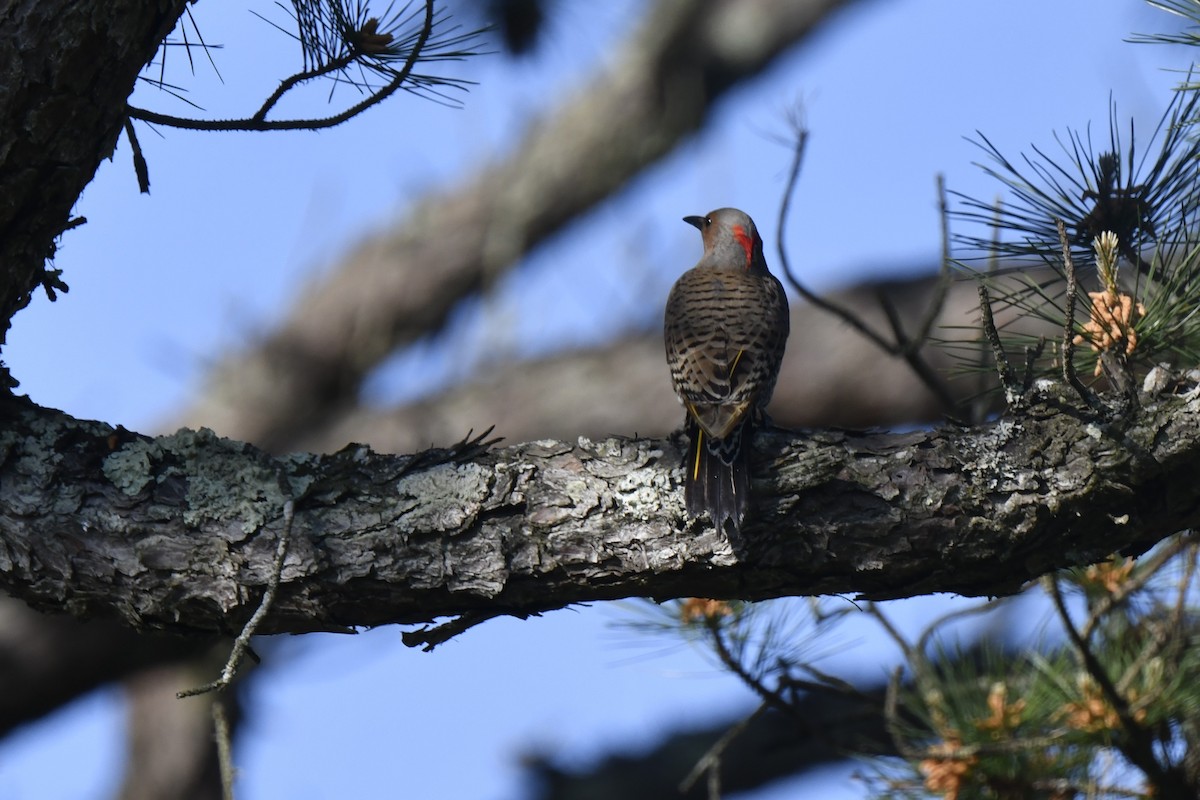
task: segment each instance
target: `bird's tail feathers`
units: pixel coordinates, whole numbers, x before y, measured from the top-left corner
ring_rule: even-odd
[[[749,434],[751,427],[746,420],[726,438],[715,439],[707,435],[693,419],[688,419],[688,429],[690,444],[686,463],[685,502],[689,516],[696,517],[707,511],[717,528],[724,531],[730,522],[734,533],[739,533],[748,506],[749,494]]]

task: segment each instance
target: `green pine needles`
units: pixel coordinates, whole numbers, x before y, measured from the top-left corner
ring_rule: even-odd
[[[303,68],[281,80],[254,113],[230,119],[186,117],[130,106],[129,119],[185,129],[222,131],[317,130],[332,127],[347,121],[401,90],[448,106],[460,106],[460,92],[474,83],[443,71],[448,62],[462,61],[485,52],[480,47],[485,30],[463,30],[436,1],[370,4],[367,0],[295,0],[289,5],[281,1],[275,4],[291,19],[283,25],[251,11],[299,44]],[[326,103],[334,109],[319,108],[310,115],[288,116],[279,114],[281,102],[287,97],[289,108],[305,101],[307,87],[329,85]],[[199,110],[199,106],[184,97],[182,88],[166,84],[160,66],[160,76],[153,82]],[[206,45],[196,28],[197,43],[191,43],[185,34],[183,43],[190,57],[192,47],[202,47],[207,55],[219,46]],[[351,99],[334,103],[335,91],[342,86],[353,90]],[[136,150],[132,125],[126,126]]]
[[[1090,127],[1055,136],[1057,150],[1033,146],[1031,152],[1010,160],[982,133],[975,141],[989,159],[979,166],[1003,185],[1002,197],[995,204],[952,192],[960,201],[951,218],[968,224],[953,240],[963,253],[955,263],[986,285],[1004,351],[1029,353],[1028,363],[1038,376],[1059,370],[1064,353],[1073,349],[1076,358],[1093,362],[1084,370],[1116,387],[1134,385],[1149,368],[1163,361],[1188,369],[1200,362],[1200,232],[1197,228],[1197,206],[1200,200],[1200,94],[1190,79],[1181,86],[1144,143],[1131,120],[1126,126],[1111,103],[1106,136],[1095,137]],[[965,361],[973,368],[989,368],[975,340]],[[1069,285],[1075,285],[1074,318],[1067,324]],[[953,346],[964,347],[960,336]]]
[[[374,92],[403,75],[402,90],[457,106],[459,99],[446,93],[445,89],[461,89],[474,82],[414,68],[415,63],[428,64],[463,60],[481,51],[476,47],[481,31],[464,32],[459,26],[451,24],[447,12],[430,4],[390,3],[373,10],[367,0],[293,0],[292,7],[307,73],[349,85],[364,93]]]
[[[1200,628],[1187,598],[1194,590],[1196,545],[1185,538],[1175,538],[1138,563],[1124,557],[1043,579],[1042,586],[1057,616],[1058,628],[1049,625],[1039,644],[1019,652],[990,645],[964,650],[933,636],[927,648],[908,651],[912,683],[893,689],[891,730],[903,759],[877,760],[870,782],[880,798],[1038,798],[1042,800],[1141,798],[1176,795],[1163,790],[1196,780],[1186,754],[1196,747],[1200,689],[1195,685],[1200,668]]]

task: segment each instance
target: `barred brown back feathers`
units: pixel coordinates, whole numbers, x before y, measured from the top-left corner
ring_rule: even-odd
[[[739,532],[749,503],[749,454],[754,426],[769,401],[777,379],[789,329],[788,303],[782,285],[768,270],[761,241],[751,217],[739,210],[725,207],[702,217],[683,218],[701,231],[705,251],[697,265],[683,274],[672,288],[665,310],[664,333],[667,359],[675,391],[686,412],[685,422],[690,442],[685,468],[685,502],[689,516],[696,517],[707,511],[717,527],[724,531],[728,522]]]

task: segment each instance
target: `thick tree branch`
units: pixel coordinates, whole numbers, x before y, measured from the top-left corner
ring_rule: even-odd
[[[508,363],[474,381],[391,412],[362,408],[337,419],[327,428],[301,441],[304,450],[333,451],[349,441],[370,441],[374,448],[387,452],[410,452],[458,437],[470,427],[493,422],[510,441],[587,436],[602,439],[622,430],[646,436],[664,436],[679,424],[681,412],[666,379],[660,335],[657,331],[588,351],[565,353],[532,362]],[[903,362],[887,355],[851,330],[832,324],[828,317],[796,303],[792,323],[795,342],[820,342],[820,347],[791,347],[771,411],[774,421],[787,427],[841,425],[859,428],[936,418],[938,405]],[[194,637],[157,637],[146,641],[116,623],[41,616],[15,600],[0,605],[6,639],[0,642],[0,661],[10,666],[8,681],[0,672],[0,684],[25,686],[27,691],[12,694],[0,708],[0,730],[31,719],[83,691],[141,666],[181,658],[183,646],[192,651],[203,649]],[[920,319],[933,283],[928,277],[886,284],[893,305],[909,325]],[[968,336],[976,312],[973,283],[955,284],[939,323]],[[838,293],[836,301],[878,326],[881,312],[875,298],[881,286],[866,285]],[[977,379],[961,379],[949,385],[967,394],[979,388]],[[944,367],[953,366],[945,349],[931,348],[927,357],[945,359]]]
[[[409,452],[458,437],[470,427],[492,422],[511,441],[587,436],[601,439],[622,430],[659,438],[678,426],[682,413],[668,383],[658,331],[579,353],[567,353],[532,362],[510,363],[470,383],[397,410],[357,409],[300,443],[305,450],[333,451],[350,441],[365,441],[384,452]],[[37,614],[20,602],[0,598],[0,668],[0,685],[24,686],[26,691],[9,693],[0,705],[0,731],[34,718],[93,687],[141,668],[203,650],[196,637],[143,637],[112,621],[84,621]],[[791,348],[772,411],[773,420],[787,427],[842,425],[860,428],[936,417],[938,405],[903,362],[887,355],[846,327],[832,326],[825,316],[797,304],[791,325],[796,342],[821,342],[821,348]],[[919,319],[931,281],[922,278],[889,286],[895,306],[906,319]],[[877,323],[876,287],[868,285],[840,293],[837,301]],[[952,296],[944,320],[966,325],[974,312],[972,284],[966,284],[961,301]],[[977,390],[975,380],[958,380],[951,385],[965,392]],[[946,356],[946,350],[934,349],[929,356]],[[206,674],[189,685],[198,685],[211,677]]]
[[[203,431],[150,439],[14,401],[0,443],[0,588],[37,606],[120,618],[137,627],[234,632],[256,607],[269,575],[284,503],[276,474],[285,474],[296,501],[292,540],[278,596],[260,631],[296,632],[418,622],[460,613],[532,613],[582,602],[631,596],[756,598],[838,592],[885,599],[947,590],[970,595],[1011,594],[1029,579],[1061,566],[1088,563],[1121,549],[1140,551],[1168,534],[1200,523],[1200,486],[1193,478],[1200,459],[1200,397],[1152,399],[1122,434],[1053,397],[1021,416],[986,427],[891,435],[838,432],[760,435],[753,521],[746,528],[747,552],[736,552],[704,522],[686,523],[680,498],[680,449],[674,440],[542,441],[487,451],[450,449],[403,457],[379,455],[357,445],[330,456],[294,455],[280,460]]]

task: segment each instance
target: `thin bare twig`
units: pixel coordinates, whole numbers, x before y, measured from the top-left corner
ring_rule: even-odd
[[[991,349],[1005,397],[1006,404],[1011,407],[1020,402],[1023,395],[1018,392],[1016,379],[1008,360],[994,320],[989,293],[985,283],[981,280],[978,285],[983,331]]]
[[[748,716],[731,727],[709,748],[679,785],[680,794],[689,792],[701,775],[709,773],[709,790],[710,800],[719,799],[719,773],[722,756],[730,744],[767,710],[769,704],[764,701]],[[713,775],[717,776],[715,786]]]
[[[729,649],[723,635],[721,619],[716,616],[706,617],[706,625],[712,636],[715,650],[721,662],[759,696],[763,702],[791,716],[795,716],[796,712],[794,707],[776,691],[769,688],[745,668]]]
[[[933,326],[944,307],[946,297],[952,280],[948,212],[944,176],[938,174],[937,179],[942,243],[941,260],[938,277],[934,284],[932,296],[913,336],[909,337],[903,328],[903,324],[890,297],[877,290],[877,297],[886,315],[896,340],[896,351],[905,357],[946,408],[953,408],[957,405],[942,380],[922,359],[913,360],[927,341]]]
[[[138,139],[131,119],[127,118],[124,124],[124,129],[131,148],[136,176],[140,193],[149,194],[150,183],[148,173],[148,166]]]
[[[808,136],[808,131],[797,123],[795,133],[795,143],[793,149],[793,157],[780,206],[777,224],[777,248],[782,270],[790,285],[809,303],[836,316],[882,349],[890,353],[894,352],[893,345],[851,313],[817,295],[801,282],[791,267],[786,250],[785,239],[786,221],[801,169]]]
[[[777,250],[782,271],[789,284],[810,304],[837,317],[888,354],[903,358],[913,371],[938,399],[946,411],[952,411],[958,405],[935,371],[920,355],[920,350],[934,321],[941,312],[948,286],[948,243],[944,243],[945,258],[934,298],[921,324],[921,335],[913,340],[907,336],[890,301],[880,296],[881,305],[888,319],[896,342],[889,341],[848,310],[818,295],[801,282],[791,265],[787,253],[785,241],[786,221],[798,182],[809,132],[797,121],[793,121],[795,142],[793,149],[793,156],[780,205],[777,223]],[[944,191],[942,195],[943,211],[945,207]]]
[[[886,632],[900,648],[903,655],[910,665],[921,655],[879,607],[878,603],[869,603],[865,610],[879,622]]]
[[[178,692],[176,697],[183,698],[223,690],[231,683],[241,662],[249,647],[249,642],[258,626],[269,611],[280,585],[283,566],[289,545],[294,519],[294,499],[290,497],[283,503],[283,520],[270,575],[262,598],[259,605],[234,642],[230,655],[222,672],[218,679],[202,686]]]
[[[475,611],[466,612],[444,623],[431,626],[423,626],[417,630],[402,632],[402,642],[409,647],[421,647],[423,652],[430,652],[441,644],[473,627],[495,618],[511,615],[521,620],[540,615],[535,613],[512,614],[503,610]]]
[[[232,755],[231,732],[224,701],[219,697],[213,700],[212,713],[213,717],[223,800],[234,800],[234,767]]]
[[[944,175],[938,173],[936,180],[939,203],[941,246],[941,262],[938,278],[933,289],[933,295],[913,339],[919,348],[927,340],[935,322],[943,309],[948,291],[953,278],[950,248],[949,215]]]
[[[919,338],[909,338],[903,327],[903,323],[890,297],[881,290],[877,290],[876,297],[884,312],[896,341],[895,345],[888,350],[893,354],[903,357],[910,367],[937,398],[943,409],[948,412],[956,408],[957,404],[948,388],[935,371],[920,355],[919,349],[924,340],[924,334]]]
[[[1079,378],[1074,365],[1074,353],[1075,341],[1074,318],[1078,286],[1076,270],[1071,252],[1070,242],[1064,221],[1056,218],[1055,222],[1058,232],[1067,279],[1066,303],[1062,349],[1063,360],[1062,371],[1064,381],[1073,388],[1090,407],[1096,408],[1098,404],[1096,399]]]
[[[1190,535],[1181,535],[1159,549],[1152,556],[1139,561],[1139,574],[1126,580],[1113,592],[1105,596],[1092,607],[1088,617],[1081,629],[1080,635],[1089,642],[1093,633],[1102,619],[1127,601],[1134,593],[1142,588],[1156,573],[1164,565],[1184,550],[1194,545],[1195,539]]]
[[[968,607],[951,611],[938,617],[927,625],[918,638],[914,646],[917,652],[924,653],[933,637],[945,624],[951,621],[988,613],[996,609],[1005,602],[1006,598],[997,598],[990,600],[986,600]]]
[[[353,63],[357,59],[358,53],[350,53],[321,67],[297,73],[283,80],[273,93],[267,98],[258,110],[248,119],[253,123],[262,123],[270,111],[286,93],[300,84],[313,79],[338,72]],[[415,62],[411,55],[403,71],[408,71]],[[428,28],[424,28],[421,34],[425,34]],[[414,49],[413,56],[420,51]],[[431,4],[426,4],[428,9]]]
[[[1155,755],[1152,735],[1134,717],[1126,697],[1120,693],[1106,670],[1074,624],[1067,609],[1056,576],[1048,575],[1041,580],[1051,598],[1057,614],[1082,664],[1116,714],[1119,721],[1126,734],[1126,739],[1116,745],[1134,765],[1143,772],[1156,790],[1155,796],[1175,800],[1187,800],[1195,795],[1189,794],[1186,780],[1173,769],[1165,767]]]

